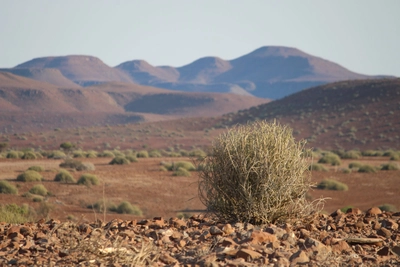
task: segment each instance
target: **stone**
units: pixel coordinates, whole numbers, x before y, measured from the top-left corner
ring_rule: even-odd
[[[363,213],[362,212],[360,209],[356,208],[350,208],[346,211],[346,215],[347,214],[359,215]]]
[[[210,234],[214,236],[215,235],[223,235],[224,233],[221,229],[216,226],[211,226],[210,229]]]
[[[366,216],[370,217],[375,216],[376,216],[382,213],[381,209],[377,207],[373,207],[369,209],[366,212]]]
[[[304,264],[309,262],[310,260],[308,256],[303,250],[300,250],[294,253],[290,256],[289,261],[291,262],[291,266],[295,266],[299,264]]]
[[[351,252],[352,250],[352,249],[348,244],[346,241],[342,240],[339,241],[331,245],[332,251],[333,253],[337,254],[341,254],[347,252]]]
[[[223,231],[225,235],[230,235],[235,232],[235,229],[230,225],[232,224],[226,224],[222,227],[222,231]]]
[[[308,255],[311,256],[312,254],[313,258],[314,258],[319,261],[323,261],[327,258],[331,251],[331,247],[326,246],[321,242],[317,240],[311,238],[307,238],[304,243],[304,244],[307,249]]]
[[[251,241],[251,243],[258,244],[264,244],[271,243],[277,241],[277,237],[276,236],[266,232],[257,231],[253,231],[250,237]]]
[[[255,251],[248,249],[243,249],[245,248],[241,249],[236,253],[236,257],[238,258],[242,258],[246,260],[247,261],[249,261],[260,258],[263,255]]]
[[[163,253],[160,257],[160,261],[161,261],[166,264],[173,264],[178,263],[177,259],[174,258],[167,253]]]
[[[398,229],[398,224],[392,219],[386,219],[382,221],[381,222],[381,226],[387,228],[387,229],[396,230]]]

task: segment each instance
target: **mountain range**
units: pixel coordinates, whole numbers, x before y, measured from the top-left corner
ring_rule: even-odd
[[[225,60],[218,57],[204,57],[182,67],[160,66],[153,66],[144,60],[133,60],[124,62],[114,67],[110,67],[96,57],[80,55],[61,56],[36,58],[8,69],[0,69],[0,71],[13,73],[13,74],[52,84],[59,87],[72,88],[79,88],[111,82],[117,82],[144,85],[178,91],[195,92],[208,92],[229,93],[273,99],[279,99],[307,88],[337,81],[378,78],[385,76],[371,76],[355,73],[337,64],[321,58],[310,55],[295,48],[276,46],[265,46],[232,60]]]

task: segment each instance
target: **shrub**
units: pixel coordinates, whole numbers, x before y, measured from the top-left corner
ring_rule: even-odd
[[[10,151],[6,154],[6,158],[13,159],[18,159],[19,157],[18,153],[15,151]]]
[[[161,166],[159,169],[160,171],[167,172],[168,170],[165,166]]]
[[[190,177],[191,175],[189,171],[184,168],[180,167],[178,169],[173,172],[173,176],[181,176]]]
[[[64,152],[60,151],[51,151],[53,152],[49,153],[47,157],[49,158],[56,159],[62,159],[66,158],[66,156]]]
[[[330,153],[326,153],[328,154],[323,155],[323,157],[319,159],[318,163],[331,164],[333,166],[337,166],[341,164],[341,162],[340,157],[336,154]]]
[[[363,164],[358,162],[351,162],[348,167],[351,169],[355,169],[354,168],[358,169],[363,166]]]
[[[363,166],[359,167],[358,172],[367,173],[375,173],[376,171],[375,167],[370,165],[361,165]]]
[[[74,183],[76,182],[72,175],[66,170],[60,170],[56,175],[54,179],[54,181],[58,182],[67,183]]]
[[[153,158],[162,157],[162,155],[160,151],[156,150],[153,150],[149,152],[149,157]]]
[[[306,198],[306,194],[310,187],[310,176],[308,170],[309,165],[306,158],[302,157],[305,142],[296,142],[293,137],[291,128],[274,123],[268,123],[264,121],[258,121],[252,124],[234,127],[222,134],[215,140],[211,149],[211,156],[205,158],[203,162],[205,166],[200,173],[199,196],[209,211],[213,212],[222,219],[230,221],[243,221],[258,224],[281,221],[295,217],[301,217],[310,212]]]
[[[103,153],[101,153],[97,156],[102,157],[107,157],[114,158],[115,156],[113,152],[105,150],[104,152],[103,150]]]
[[[199,149],[194,149],[190,151],[189,154],[190,157],[203,158],[207,156],[207,155],[203,150]]]
[[[85,153],[83,151],[77,150],[79,151],[74,151],[73,154],[73,158],[83,158],[85,157]]]
[[[41,196],[35,195],[37,196],[33,196],[32,199],[33,202],[42,202],[43,201],[43,197]]]
[[[395,154],[391,156],[390,159],[390,160],[397,161],[400,159],[400,155],[399,154]]]
[[[93,209],[98,212],[112,211],[116,211],[117,209],[116,205],[111,202],[107,200],[100,200],[96,202],[96,203],[88,205],[87,208]],[[106,210],[103,209],[106,208]]]
[[[309,166],[309,170],[314,171],[327,171],[327,169],[321,164],[317,163],[313,163]]]
[[[391,204],[382,204],[384,205],[380,205],[379,207],[382,211],[393,212],[397,212],[397,210],[396,206],[395,206]]]
[[[326,180],[322,180],[317,186],[318,189],[327,190],[343,191],[347,191],[348,190],[348,186],[345,184],[335,180],[331,179],[324,179]]]
[[[142,215],[142,212],[139,207],[135,206],[130,203],[126,201],[122,201],[118,206],[116,210],[118,214],[130,214],[140,216]]]
[[[78,160],[68,159],[63,162],[59,164],[59,167],[63,168],[76,169],[83,164],[82,163],[82,162]]]
[[[77,172],[78,171],[83,171],[85,170],[90,171],[94,171],[95,169],[95,168],[94,164],[89,162],[86,162],[76,167]]]
[[[148,158],[149,156],[148,152],[146,150],[142,150],[138,152],[136,156],[139,158]]]
[[[170,171],[175,171],[179,169],[180,168],[184,169],[188,171],[195,171],[196,169],[196,168],[191,162],[185,161],[177,161],[179,162],[174,162],[167,164],[165,164],[165,167]]]
[[[352,173],[352,169],[346,168],[344,168],[340,170],[342,171],[342,172],[347,174]]]
[[[137,162],[138,161],[136,157],[136,155],[130,154],[125,157],[125,158],[131,162]]]
[[[17,176],[17,181],[30,182],[41,181],[43,179],[41,175],[37,172],[32,170],[28,170],[23,173]]]
[[[44,170],[45,169],[41,166],[34,165],[34,166],[29,167],[28,170],[32,170],[38,172],[43,172]]]
[[[383,154],[384,153],[380,151],[370,150],[365,150],[367,151],[363,151],[362,154],[364,156],[373,157],[382,156]]]
[[[348,205],[340,209],[341,211],[345,213],[350,209],[355,208],[351,205]]]
[[[41,184],[36,184],[38,185],[34,185],[29,191],[29,193],[42,196],[46,196],[48,192],[46,188]]]
[[[124,157],[116,157],[114,158],[113,158],[111,162],[108,164],[115,165],[125,165],[130,164],[130,161]]]
[[[381,170],[399,170],[399,165],[394,163],[389,163],[381,165]]]
[[[37,157],[35,153],[30,151],[26,152],[25,152],[23,156],[20,158],[25,159],[36,159]]]
[[[60,143],[60,148],[66,151],[68,151],[75,147],[75,145],[70,142],[65,142],[61,144]]]
[[[8,223],[15,224],[19,224],[28,222],[32,222],[34,219],[34,212],[29,206],[25,204],[21,206],[19,206],[15,204],[9,204],[5,205],[0,205],[0,215],[1,221]]]
[[[95,151],[90,151],[86,154],[86,158],[97,158],[97,152]]]
[[[18,189],[13,185],[6,181],[2,180],[0,182],[0,193],[3,194],[18,194]]]
[[[98,185],[99,183],[99,181],[96,175],[90,174],[84,174],[78,179],[77,184],[82,185],[90,186],[93,185]]]
[[[341,157],[341,158],[346,159],[359,159],[361,156],[361,152],[359,151],[353,150],[349,150],[351,151],[346,151]]]

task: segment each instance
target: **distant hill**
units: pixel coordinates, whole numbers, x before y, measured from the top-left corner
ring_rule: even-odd
[[[312,88],[296,93],[282,99],[223,116],[217,126],[230,126],[256,120],[277,120],[292,127],[297,138],[307,139],[310,146],[315,148],[336,149],[346,148],[375,149],[379,148],[386,149],[400,149],[400,127],[398,115],[400,111],[400,79],[391,79],[359,80],[332,83]]]
[[[30,79],[12,74],[8,72],[0,72],[0,127],[11,128],[15,131],[26,129],[34,130],[44,126],[54,128],[76,127],[81,125],[114,124],[151,120],[161,120],[199,116],[216,116],[268,102],[270,100],[246,96],[241,96],[233,94],[199,93],[180,92],[146,86],[118,82],[104,83],[82,88],[64,88],[51,84]],[[31,122],[40,121],[40,125]]]
[[[276,46],[265,46],[232,60],[225,60],[218,57],[206,57],[198,59],[191,63],[180,67],[162,66],[153,66],[144,60],[134,60],[124,62],[113,68],[103,63],[100,59],[90,56],[65,56],[36,58],[10,69],[2,70],[33,79],[43,81],[62,87],[74,87],[66,79],[80,86],[88,86],[110,82],[120,82],[145,85],[178,91],[195,92],[207,92],[230,93],[274,99],[278,99],[311,87],[337,81],[363,79],[380,78],[384,76],[368,76],[352,72],[337,64],[324,59],[307,54],[295,48]],[[61,73],[52,72],[57,70]]]
[[[47,57],[34,59],[18,65],[13,69],[24,69],[28,68],[41,69],[48,69],[46,68],[58,69],[62,74],[64,76],[75,83],[84,86],[86,86],[106,82],[116,81],[123,82],[132,82],[131,78],[117,69],[109,67],[96,57],[88,56],[73,55],[69,56]],[[49,79],[47,82],[51,82]]]

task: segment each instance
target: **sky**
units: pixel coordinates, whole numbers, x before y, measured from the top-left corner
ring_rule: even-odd
[[[143,59],[155,66],[166,65],[178,67],[188,64],[199,58],[207,56],[217,56],[226,60],[233,59],[248,53],[260,47],[273,45],[295,47],[309,54],[335,62],[352,71],[372,75],[389,75],[400,76],[400,0],[375,1],[369,0],[337,0],[333,1],[309,0],[171,0],[73,0],[64,1],[44,0],[0,0],[0,67],[7,68],[38,57],[72,55],[89,55],[97,57],[110,66],[115,66],[123,62],[136,59]]]

